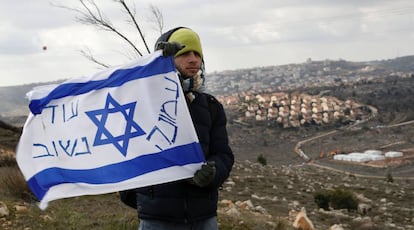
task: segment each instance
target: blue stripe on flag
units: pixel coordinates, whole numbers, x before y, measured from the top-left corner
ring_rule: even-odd
[[[150,63],[146,65],[142,66],[138,66],[128,69],[119,69],[115,71],[107,78],[100,80],[78,83],[70,83],[62,84],[57,87],[50,92],[47,96],[43,98],[30,101],[29,107],[31,111],[34,115],[42,113],[42,111],[51,100],[63,98],[69,96],[74,96],[83,94],[89,92],[93,90],[98,90],[103,88],[107,88],[120,86],[125,83],[129,81],[148,77],[159,74],[166,73],[170,72],[175,70],[174,62],[172,57],[167,57],[159,56]],[[165,61],[168,59],[170,61]]]
[[[174,166],[182,166],[194,163],[200,163],[204,161],[204,157],[199,143],[190,143],[192,144],[183,145],[154,154],[144,155],[138,157],[131,160],[92,169],[82,169],[78,170],[74,169],[66,169],[54,167],[46,169],[38,173],[28,180],[28,185],[39,200],[42,200],[47,191],[52,187],[60,184],[71,183],[104,184],[116,183],[143,175],[147,173]],[[188,152],[195,152],[198,154],[185,154]]]

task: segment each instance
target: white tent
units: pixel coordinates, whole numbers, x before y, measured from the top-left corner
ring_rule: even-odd
[[[402,152],[392,151],[387,152],[385,153],[385,157],[392,158],[396,157],[400,157],[404,155],[403,154]]]
[[[382,151],[378,150],[368,150],[364,151],[365,154],[374,155],[381,155],[384,153]]]

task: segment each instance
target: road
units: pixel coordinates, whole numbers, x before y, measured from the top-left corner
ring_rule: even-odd
[[[366,121],[362,122],[359,122],[343,129],[339,130],[338,129],[334,130],[315,136],[306,139],[298,142],[295,147],[294,149],[295,153],[301,157],[308,164],[317,167],[319,167],[327,169],[334,171],[346,173],[350,172],[346,170],[337,169],[337,168],[321,164],[309,157],[302,148],[304,144],[314,141],[318,139],[322,138],[339,133],[340,131],[355,128],[356,125],[359,125],[366,122]],[[409,125],[414,124],[414,120],[410,120],[412,121],[407,121],[396,124],[384,126],[376,127],[374,128],[378,129],[391,128],[401,126]],[[384,178],[384,176],[370,175],[352,172],[353,175],[362,177],[375,178]],[[393,177],[396,179],[405,179],[414,180],[414,177],[409,176],[407,177]],[[405,171],[414,172],[414,169],[411,167],[407,169],[404,169]]]

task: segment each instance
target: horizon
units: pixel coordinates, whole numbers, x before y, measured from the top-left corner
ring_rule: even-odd
[[[153,5],[160,10],[164,19],[163,32],[178,26],[186,26],[198,33],[202,41],[207,73],[265,66],[274,66],[305,62],[309,57],[313,60],[336,60],[340,59],[356,62],[370,60],[384,60],[414,54],[412,43],[414,36],[414,2],[406,0],[346,1],[328,1],[324,0],[306,1],[302,0],[282,1],[251,0],[231,1],[203,1],[197,4],[188,0],[173,2],[165,0],[141,0],[136,14],[150,48],[160,34],[154,27],[148,6]],[[129,45],[111,34],[75,20],[79,15],[72,11],[52,5],[59,4],[57,0],[24,1],[0,0],[5,4],[0,10],[0,19],[3,23],[0,39],[0,86],[18,85],[35,82],[46,82],[83,76],[89,76],[97,72],[100,68],[82,56],[79,50],[90,50],[96,59],[112,66],[129,62],[134,56]],[[117,2],[111,1],[96,1],[103,14],[122,32],[136,42],[139,49],[145,50],[137,36],[136,29],[125,21],[125,15]],[[81,7],[79,1],[74,1],[65,6],[75,8]],[[134,1],[125,1],[131,6]],[[183,15],[188,15],[191,20],[187,20]]]
[[[217,71],[211,71],[213,72],[208,71],[207,70],[206,75],[226,72],[231,71],[246,70],[258,68],[263,68],[277,66],[293,65],[297,65],[306,63],[306,60],[302,61],[304,62],[290,63],[277,65],[255,66],[247,68],[242,68],[232,69]],[[401,58],[407,57],[414,56],[414,54],[410,55],[406,55],[397,57],[380,59],[355,61],[343,59],[344,58],[332,59],[327,58],[325,59],[319,59],[317,60],[311,59],[312,62],[319,62],[328,60],[331,61],[336,61],[357,62],[367,62],[382,61],[386,61]],[[46,85],[51,84],[54,82],[59,83],[72,78],[63,78],[61,79],[54,79],[49,81],[31,82],[26,82],[21,84],[15,85],[0,85],[0,88],[19,86],[33,85]]]

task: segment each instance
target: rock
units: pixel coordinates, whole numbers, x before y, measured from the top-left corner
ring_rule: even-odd
[[[219,203],[225,205],[234,204],[232,200],[224,199],[223,199],[219,201]]]
[[[371,211],[372,207],[370,206],[372,205],[361,203],[359,204],[358,205],[358,213],[363,214],[361,215],[366,215],[367,213]]]
[[[370,217],[366,217],[360,218],[362,217],[358,217],[354,219],[353,218],[353,222],[357,224],[359,224],[358,227],[358,229],[370,229],[374,227],[375,226]]]
[[[356,194],[356,198],[361,202],[368,203],[372,203],[372,200],[371,200],[367,198],[362,194]]]
[[[235,208],[237,207],[233,207],[229,209],[224,213],[232,217],[240,217],[240,212]]]
[[[339,224],[335,224],[331,226],[328,230],[344,230],[344,227],[343,229],[342,224],[337,225]]]
[[[243,202],[237,201],[236,204],[239,208],[246,210],[250,210],[254,208],[254,206],[252,202],[250,201],[252,200],[247,200]]]
[[[44,221],[46,222],[53,221],[53,218],[46,214],[47,215],[42,215],[40,216],[43,220]]]
[[[273,229],[274,229],[278,226],[277,225],[275,222],[267,221],[266,224],[267,225],[271,227]]]
[[[300,204],[300,202],[295,200],[292,202],[292,206],[294,207],[298,207]]]
[[[10,212],[6,204],[5,203],[0,201],[0,217],[8,216],[10,213]]]
[[[221,200],[219,203],[227,207],[234,207],[234,203],[230,200],[229,200],[223,199],[225,200]]]
[[[232,187],[224,187],[223,190],[225,190],[227,192],[231,192],[232,191]]]
[[[21,205],[15,205],[14,208],[16,211],[17,212],[27,212],[28,210],[29,209],[25,206]]]
[[[343,213],[345,210],[329,210],[319,209],[318,212],[321,213],[332,216],[332,217],[339,218],[349,218],[349,216],[347,214]]]
[[[298,229],[305,230],[315,230],[313,224],[309,218],[307,217],[306,210],[303,206],[301,210],[297,215],[295,221],[294,221],[292,226]]]
[[[251,197],[258,200],[263,200],[266,198],[261,197],[257,196],[259,195],[253,194],[252,193]]]
[[[256,206],[254,209],[254,211],[258,212],[262,214],[267,215],[268,213],[266,209],[261,206]]]

